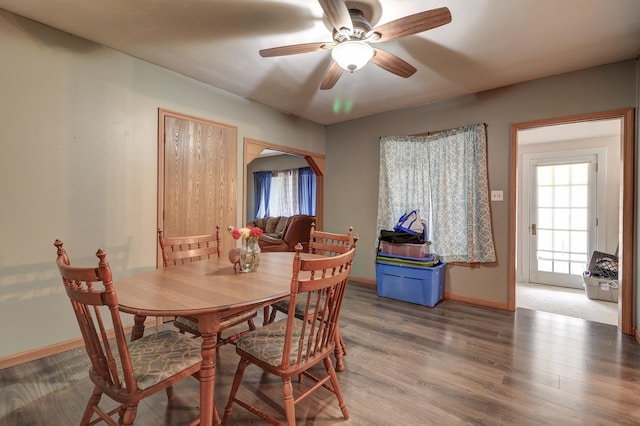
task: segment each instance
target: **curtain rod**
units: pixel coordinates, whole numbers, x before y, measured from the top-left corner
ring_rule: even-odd
[[[426,132],[422,133],[408,135],[411,136],[430,136],[435,134],[444,132],[456,129],[458,128],[448,128],[450,129],[439,130]],[[481,123],[485,126],[485,129],[489,126],[485,123]],[[465,126],[460,126],[463,127]]]

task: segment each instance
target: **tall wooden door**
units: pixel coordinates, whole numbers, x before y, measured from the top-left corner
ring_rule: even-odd
[[[158,191],[158,227],[163,229],[166,236],[197,235],[213,233],[218,224],[221,228],[223,254],[236,245],[226,229],[230,225],[236,225],[237,209],[237,127],[227,125],[159,109]]]

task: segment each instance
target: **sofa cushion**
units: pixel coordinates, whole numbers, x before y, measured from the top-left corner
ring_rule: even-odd
[[[263,230],[264,233],[265,229],[267,218],[257,218],[252,221],[253,226],[257,227]]]
[[[275,233],[281,236],[282,236],[289,219],[289,217],[286,217],[282,216],[278,222],[275,231]]]
[[[273,233],[270,234],[265,231],[263,236],[259,237],[259,243],[263,252],[286,251],[295,251],[295,245],[299,242],[303,245],[303,249],[307,250],[311,226],[315,220],[315,216],[301,215],[295,215],[290,217],[284,217],[280,220],[285,224],[284,230],[281,234]]]
[[[276,233],[276,228],[280,219],[280,217],[268,217],[265,225],[264,232],[268,234],[272,234]]]

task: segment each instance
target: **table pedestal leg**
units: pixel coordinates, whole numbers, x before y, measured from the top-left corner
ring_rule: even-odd
[[[202,334],[202,365],[199,377],[200,379],[200,397],[201,425],[220,425],[221,423],[215,404],[214,394],[215,384],[215,355],[216,351],[215,338],[215,334]]]
[[[263,326],[266,326],[268,323],[270,309],[270,305],[267,305],[263,307]]]

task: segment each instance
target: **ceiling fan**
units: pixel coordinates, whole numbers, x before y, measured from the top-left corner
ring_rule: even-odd
[[[320,88],[322,90],[331,89],[345,70],[352,72],[363,67],[370,61],[389,72],[405,78],[409,77],[416,72],[416,68],[397,56],[388,52],[371,46],[370,43],[375,43],[387,41],[419,33],[451,22],[451,15],[447,6],[410,15],[373,28],[360,9],[349,8],[344,0],[318,0],[333,29],[333,42],[320,42],[291,45],[260,50],[259,54],[263,57],[283,56],[331,49],[333,61],[325,73]]]

